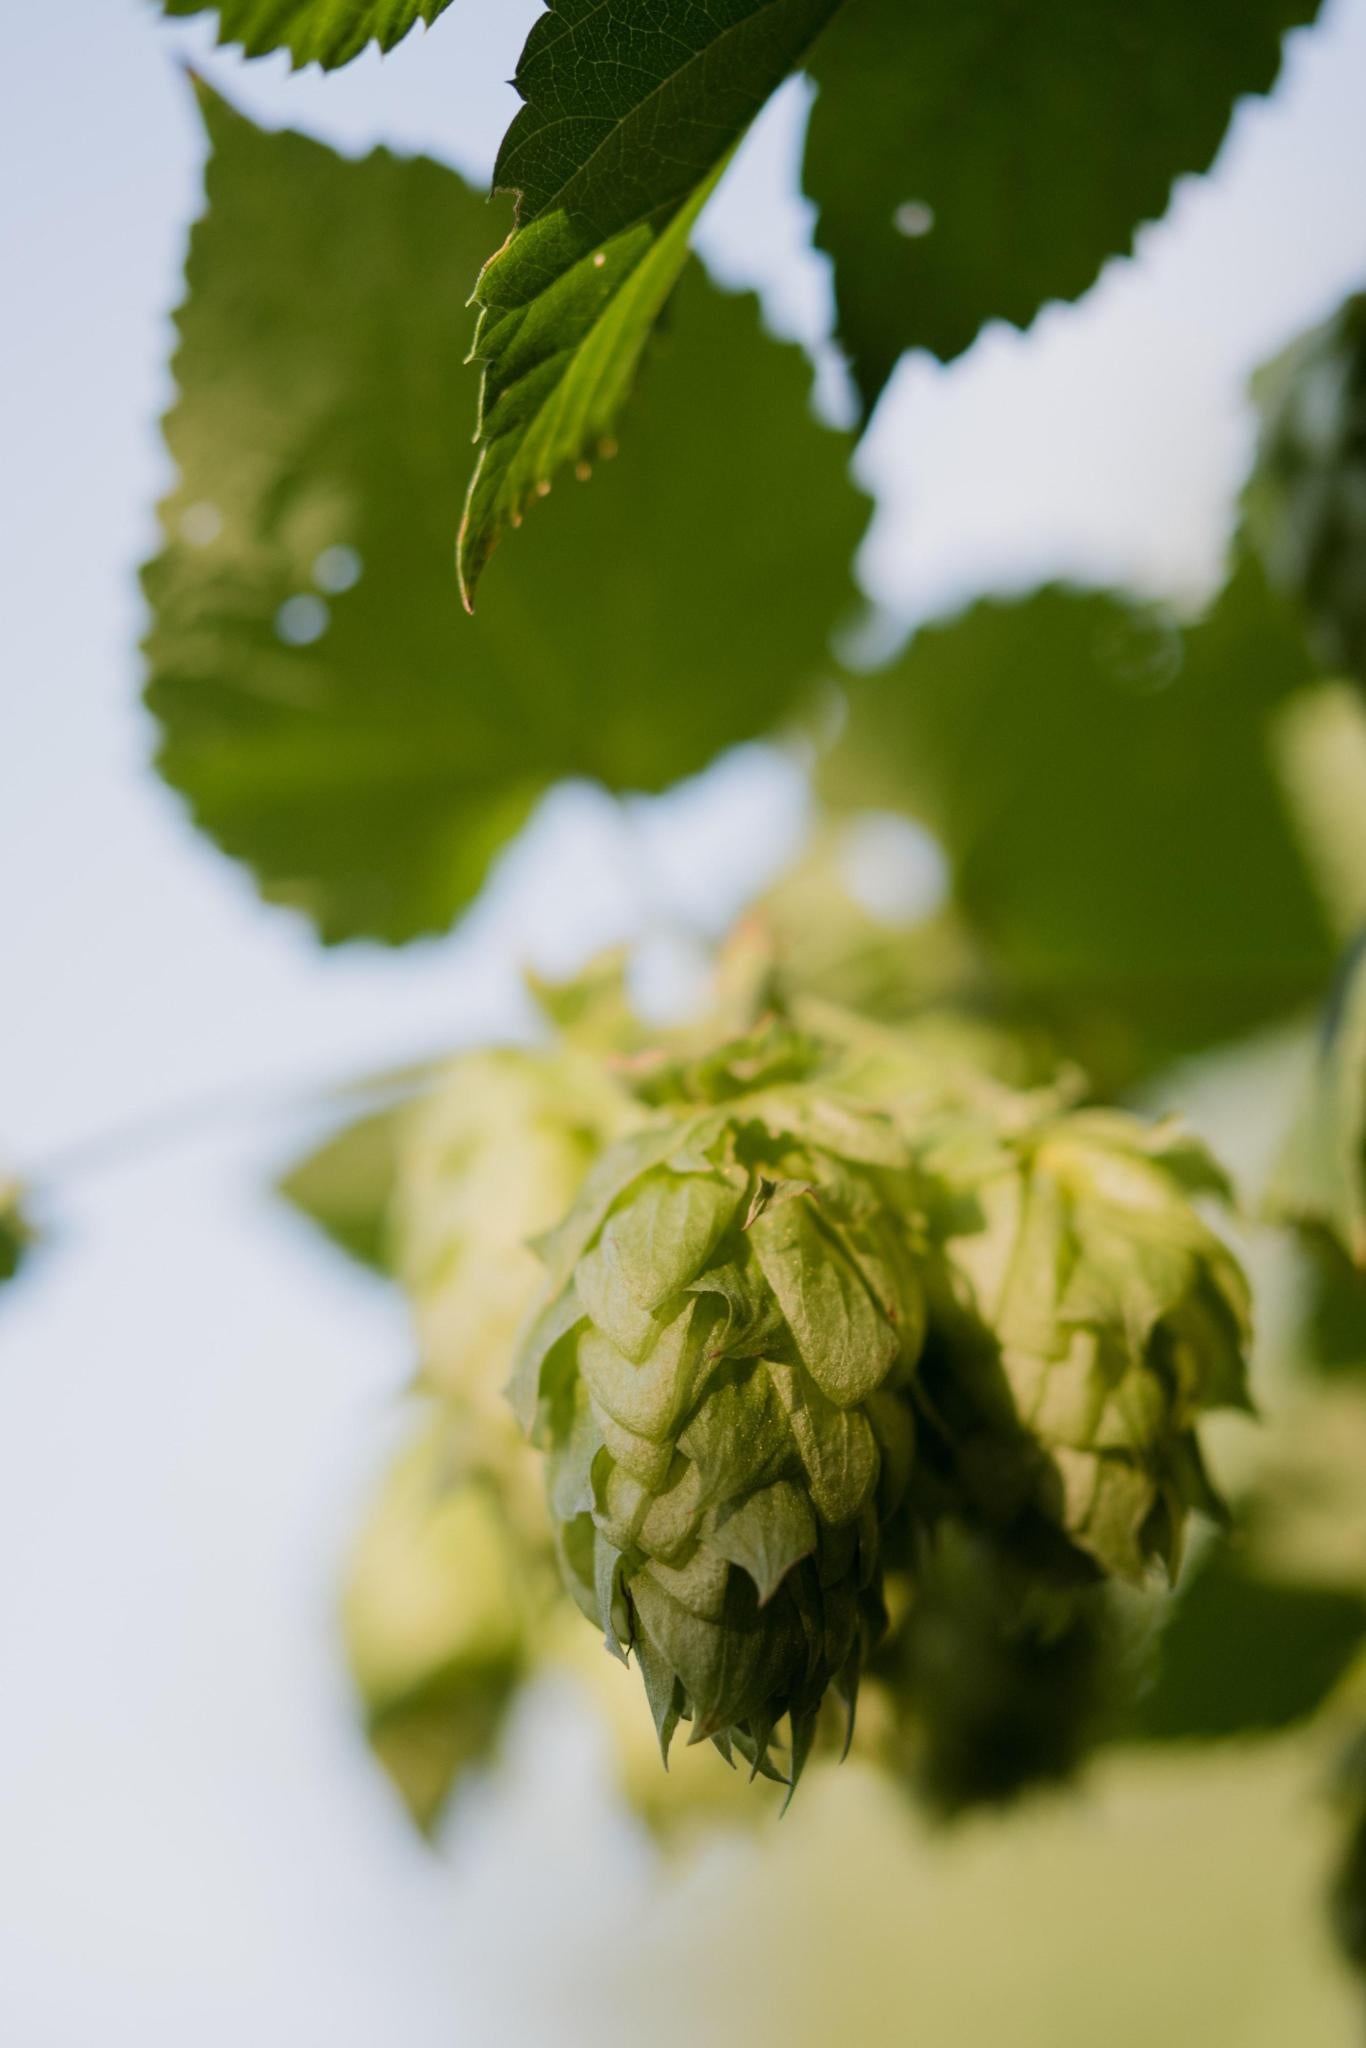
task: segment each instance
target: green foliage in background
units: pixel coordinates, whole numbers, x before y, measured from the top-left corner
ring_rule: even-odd
[[[328,70],[347,63],[372,42],[382,50],[392,49],[416,23],[434,23],[451,0],[160,0],[167,15],[179,18],[214,12],[218,18],[219,42],[239,44],[249,57],[287,48],[296,67],[315,61]]]
[[[208,212],[193,232],[175,368],[179,396],[165,429],[180,481],[161,511],[166,545],[144,574],[151,607],[148,701],[164,732],[158,766],[216,842],[251,865],[267,897],[306,911],[328,941],[366,935],[396,942],[446,927],[477,891],[491,860],[552,781],[585,775],[617,789],[656,789],[783,717],[823,669],[827,635],[854,595],[849,565],[866,504],[847,479],[848,442],[810,417],[804,357],[762,335],[753,301],[717,293],[694,266],[679,291],[675,322],[639,397],[633,450],[596,473],[573,520],[537,523],[499,571],[501,599],[471,624],[461,613],[450,571],[450,499],[465,417],[455,371],[470,334],[465,275],[487,233],[488,206],[447,169],[381,152],[354,163],[299,135],[264,133],[206,91]]]
[[[888,670],[849,684],[850,725],[822,772],[832,800],[907,811],[935,832],[952,865],[955,898],[1008,999],[1051,1025],[1100,1080],[1110,1085],[1313,1000],[1331,969],[1334,947],[1271,757],[1271,714],[1314,673],[1295,624],[1270,597],[1254,565],[1245,562],[1204,618],[1187,628],[1160,611],[1105,594],[1051,587],[1017,599],[981,601],[957,618],[924,626]]]
[[[951,0],[850,0],[813,52],[810,68],[818,89],[806,150],[803,185],[818,209],[816,238],[833,260],[839,331],[865,406],[872,406],[904,350],[924,347],[946,360],[964,350],[990,319],[1026,325],[1046,301],[1079,297],[1109,256],[1128,253],[1136,228],[1164,212],[1174,178],[1211,164],[1239,94],[1266,92],[1277,77],[1283,33],[1314,18],[1317,0],[1223,0],[1194,7],[1172,0],[1127,7],[1061,0],[1024,8],[1005,0],[967,8]]]
[[[1245,501],[1249,533],[1262,554],[1272,581],[1303,605],[1318,655],[1330,672],[1350,676],[1366,687],[1366,293],[1351,296],[1326,322],[1302,336],[1254,379],[1253,392],[1262,418],[1257,460]]]
[[[1356,1265],[1366,1268],[1366,940],[1358,942],[1340,970],[1337,988],[1327,1007],[1311,1073],[1273,1183],[1270,1202],[1277,1214],[1332,1234]]]

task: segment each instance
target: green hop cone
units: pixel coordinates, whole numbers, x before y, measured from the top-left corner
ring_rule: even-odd
[[[1272,583],[1302,604],[1319,657],[1335,671],[1366,683],[1366,293],[1350,297],[1327,322],[1302,336],[1255,378],[1252,391],[1262,416],[1258,455],[1244,503],[1248,533],[1261,555]]]
[[[533,1620],[545,1602],[546,1566],[490,1475],[468,1466],[460,1440],[438,1410],[388,1471],[358,1538],[343,1594],[342,1621],[347,1652],[372,1748],[420,1828],[433,1828],[454,1785],[468,1768],[491,1757],[512,1701],[529,1668]]]
[[[656,1113],[597,1160],[565,1220],[541,1246],[550,1277],[545,1301],[521,1348],[513,1395],[522,1420],[549,1455],[549,1498],[570,1591],[619,1654],[637,1657],[665,1755],[680,1719],[765,1774],[796,1783],[830,1687],[852,1708],[863,1660],[882,1630],[881,1531],[906,1494],[914,1440],[909,1386],[924,1327],[924,1296],[915,1241],[916,1179],[909,1147],[884,1112],[841,1098],[823,1085],[821,1047],[776,1030],[676,1065],[643,1063],[637,1076]],[[775,1732],[787,1722],[786,1767],[775,1759]]]
[[[541,1268],[528,1242],[560,1217],[603,1144],[639,1119],[642,1112],[596,1060],[567,1048],[551,1051],[511,1048],[464,1055],[448,1063],[436,1087],[410,1112],[399,1154],[394,1229],[402,1281],[413,1305],[424,1390],[478,1410],[495,1432],[506,1432],[509,1419],[503,1393],[515,1334],[540,1284]]]
[[[1188,1511],[1223,1512],[1203,1467],[1194,1427],[1204,1412],[1218,1408],[1248,1408],[1245,1359],[1249,1335],[1248,1289],[1238,1262],[1195,1205],[1197,1195],[1227,1199],[1227,1184],[1203,1148],[1171,1123],[1149,1128],[1121,1111],[1081,1110],[996,1125],[994,1159],[963,1129],[948,1127],[924,1156],[939,1202],[930,1225],[940,1249],[920,1383],[927,1455],[962,1506],[1050,1571],[1144,1582],[1155,1563],[1177,1570]]]

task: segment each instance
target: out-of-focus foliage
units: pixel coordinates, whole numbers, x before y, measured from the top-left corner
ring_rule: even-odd
[[[1334,1790],[1341,1819],[1342,1839],[1331,1880],[1330,1905],[1333,1926],[1343,1955],[1356,1970],[1366,1977],[1366,1657],[1362,1661],[1353,1690],[1356,1698],[1357,1726],[1344,1745],[1335,1775]]]
[[[488,206],[447,169],[378,152],[356,163],[298,135],[265,133],[206,92],[208,212],[193,232],[175,367],[179,396],[165,429],[181,482],[163,508],[164,550],[144,573],[153,612],[148,700],[163,729],[159,768],[222,848],[251,864],[267,896],[306,911],[329,941],[364,934],[396,941],[449,925],[549,782],[580,774],[619,788],[658,788],[782,718],[822,668],[828,631],[854,595],[849,566],[866,505],[847,478],[848,441],[811,417],[805,358],[761,333],[754,301],[717,293],[694,267],[678,291],[676,335],[661,343],[634,410],[633,450],[595,475],[571,520],[536,522],[497,572],[503,597],[473,624],[461,614],[450,568],[450,497],[467,423],[455,369],[469,341],[468,274],[488,234]]]
[[[1040,1579],[1006,1549],[959,1524],[947,1523],[927,1543],[905,1595],[905,1610],[872,1661],[876,1713],[882,1709],[886,1728],[873,1731],[871,1751],[941,1815],[1009,1802],[1022,1793],[1071,1778],[1115,1721],[1133,1683],[1134,1656],[1110,1590],[1096,1586],[1066,1587]]]
[[[1317,0],[1218,0],[1198,6],[1167,0],[1120,8],[1079,0],[1050,0],[1025,10],[1007,3],[964,7],[955,0],[851,0],[815,47],[809,67],[819,88],[808,137],[803,184],[818,208],[817,240],[833,259],[839,331],[866,406],[874,403],[903,350],[921,346],[946,359],[966,348],[986,321],[999,317],[1025,326],[1046,300],[1075,298],[1089,287],[1106,257],[1128,252],[1136,226],[1163,213],[1174,177],[1209,167],[1239,95],[1268,91],[1277,75],[1283,33],[1314,18]]]
[[[1257,460],[1245,501],[1247,526],[1274,583],[1303,604],[1318,655],[1331,673],[1350,676],[1366,687],[1366,292],[1349,298],[1328,321],[1301,337],[1254,379],[1253,392],[1262,418]]]
[[[22,1206],[22,1194],[19,1184],[0,1173],[0,1282],[13,1278],[18,1269],[32,1240],[32,1232]]]
[[[888,670],[850,684],[850,724],[825,765],[825,787],[837,802],[903,809],[935,831],[951,862],[955,902],[1007,1005],[1050,1026],[1105,1088],[1315,999],[1330,970],[1334,945],[1270,758],[1271,714],[1313,671],[1295,624],[1270,597],[1254,565],[1245,562],[1206,616],[1192,627],[1111,596],[1059,588],[978,604],[957,618],[922,628]]]
[[[1359,2048],[1361,1992],[1335,1964],[1320,1907],[1335,1820],[1317,1791],[1322,1762],[1311,1740],[1283,1738],[1220,1748],[1107,1756],[1091,1776],[1085,1797],[1031,1801],[1004,1824],[990,1814],[947,1831],[908,1827],[882,1776],[852,1763],[814,1779],[780,1826],[707,1861],[703,1880],[679,1887],[613,1954],[611,1998],[601,1997],[601,1964],[572,1982],[593,2004],[595,2038],[606,2048],[629,2048],[648,2003],[654,2048],[746,2048],[775,2039],[799,2048],[849,2041],[861,2048],[980,2048],[995,2042],[1015,2048],[1199,2048],[1216,2043],[1243,2048]]]
[[[443,13],[450,0],[160,0],[166,14],[179,19],[213,11],[218,17],[219,43],[240,45],[247,56],[259,56],[287,48],[295,67],[316,61],[327,70],[347,63],[372,42],[385,52],[393,47],[418,23],[431,24]]]
[[[1344,963],[1326,1013],[1310,1075],[1271,1192],[1271,1207],[1284,1217],[1333,1234],[1356,1264],[1366,1268],[1366,938],[1358,942]]]
[[[1366,1569],[1360,1591],[1332,1582],[1286,1581],[1252,1568],[1236,1547],[1212,1545],[1178,1593],[1154,1663],[1155,1680],[1139,1701],[1131,1732],[1146,1740],[1221,1739],[1271,1731],[1305,1721],[1323,1705],[1350,1665],[1366,1630]]]
[[[596,460],[630,389],[650,332],[684,265],[691,228],[733,145],[842,0],[654,0],[647,8],[622,0],[551,0],[522,53],[514,82],[525,103],[504,139],[494,171],[494,189],[517,194],[516,229],[483,269],[475,292],[481,314],[471,354],[482,370],[477,437],[481,446],[458,542],[461,583],[467,604],[494,546],[534,498],[568,465]],[[742,433],[731,448],[654,471],[653,489],[671,498],[694,468],[719,509],[739,464],[764,471]],[[717,364],[712,385],[695,389],[689,426],[726,395],[727,367]]]
[[[515,1497],[472,1456],[459,1431],[438,1414],[389,1469],[358,1540],[345,1587],[342,1616],[348,1654],[373,1748],[420,1827],[433,1826],[458,1775],[492,1755],[511,1701],[533,1655],[534,1627],[548,1603],[548,1560],[516,1522]]]
[[[333,1243],[361,1263],[383,1273],[391,1270],[392,1250],[389,1209],[406,1106],[398,1105],[374,1112],[345,1126],[316,1150],[296,1161],[278,1184],[278,1192],[313,1221]]]

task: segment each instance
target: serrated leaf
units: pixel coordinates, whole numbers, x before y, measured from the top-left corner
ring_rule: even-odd
[[[847,480],[848,442],[810,417],[806,359],[761,334],[754,303],[717,293],[693,266],[678,292],[676,348],[662,349],[637,407],[633,452],[595,477],[570,519],[537,521],[501,569],[502,600],[472,624],[462,615],[450,571],[451,495],[469,422],[457,371],[474,319],[463,301],[489,230],[488,205],[446,168],[380,153],[352,162],[301,136],[262,132],[206,91],[208,212],[193,231],[175,367],[179,396],[165,429],[181,481],[161,510],[166,545],[144,574],[151,608],[148,701],[162,728],[159,768],[221,848],[251,865],[269,899],[306,911],[329,941],[369,934],[394,942],[446,927],[477,892],[490,861],[551,782],[582,775],[616,789],[657,789],[780,719],[822,668],[829,631],[854,592],[849,567],[865,504]]]
[[[690,230],[734,146],[764,102],[799,60],[841,0],[661,0],[644,9],[627,0],[554,0],[529,36],[514,81],[525,102],[504,140],[494,172],[494,189],[517,193],[517,227],[481,272],[475,296],[481,313],[471,358],[481,366],[477,465],[470,484],[458,548],[461,587],[468,607],[489,555],[509,527],[569,464],[597,461],[631,387],[643,349],[684,263]],[[678,476],[662,470],[654,482],[666,496],[678,486]],[[710,479],[714,485],[734,471],[734,451]]]
[[[1219,0],[1199,6],[1165,0],[1124,8],[1061,0],[1025,8],[999,0],[968,8],[952,0],[851,0],[814,50],[809,67],[818,87],[806,149],[804,186],[817,208],[816,239],[834,260],[838,328],[866,406],[872,406],[904,349],[927,348],[945,360],[965,349],[988,319],[1027,324],[1046,301],[1084,293],[1107,257],[1128,252],[1136,227],[1164,212],[1174,178],[1209,167],[1240,94],[1267,91],[1277,76],[1283,32],[1314,17],[1317,0]]]
[[[1330,969],[1334,948],[1268,755],[1275,709],[1314,674],[1298,632],[1246,561],[1209,612],[1190,628],[1111,596],[1053,587],[1014,601],[984,601],[957,618],[921,629],[889,670],[850,684],[850,721],[825,770],[831,795],[910,812],[938,835],[951,864],[956,902],[1016,1013],[1049,1022],[1106,1087],[1312,1001]]]
[[[263,56],[282,49],[288,50],[295,69],[315,61],[327,70],[346,64],[372,42],[383,52],[392,49],[417,23],[434,24],[451,0],[160,0],[167,17],[186,18],[213,11],[218,17],[218,43],[240,45],[247,57]]]

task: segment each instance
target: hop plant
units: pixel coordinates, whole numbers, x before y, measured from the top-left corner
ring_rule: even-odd
[[[1150,1127],[1121,1112],[1085,1109],[1038,1114],[1026,1097],[992,1132],[950,1122],[922,1156],[936,1199],[929,1226],[943,1258],[933,1263],[929,1334],[919,1380],[925,1454],[957,1501],[1056,1578],[1108,1576],[1142,1584],[1154,1562],[1176,1572],[1189,1510],[1223,1512],[1203,1465],[1194,1425],[1211,1408],[1248,1408],[1245,1356],[1250,1333],[1248,1287],[1237,1261],[1192,1198],[1228,1199],[1227,1183],[1204,1149],[1171,1122]]]
[[[787,1782],[795,1784],[831,1688],[852,1708],[861,1671],[885,1627],[884,1568],[913,1569],[916,1532],[950,1515],[986,1529],[1043,1581],[1062,1584],[1176,1568],[1187,1509],[1217,1510],[1193,1433],[1203,1409],[1245,1403],[1246,1292],[1237,1264],[1191,1200],[1227,1190],[1205,1152],[1179,1132],[1013,1090],[916,1038],[818,1012],[819,1031],[778,1024],[691,1058],[636,1062],[635,1083],[654,1113],[595,1163],[566,1218],[544,1241],[547,1293],[521,1347],[513,1394],[523,1423],[549,1455],[549,1495],[563,1566],[575,1597],[618,1655],[636,1654],[665,1754],[680,1720],[770,1775],[779,1773],[775,1731],[787,1724]]]

